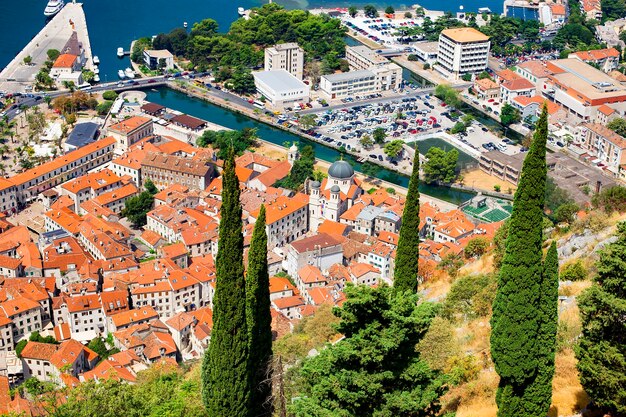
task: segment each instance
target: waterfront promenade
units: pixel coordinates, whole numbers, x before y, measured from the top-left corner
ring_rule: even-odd
[[[0,73],[0,91],[15,92],[25,92],[27,86],[32,85],[37,74],[47,59],[47,50],[52,49],[61,50],[70,37],[73,31],[77,32],[78,38],[85,50],[86,68],[91,69],[92,65],[91,49],[84,10],[81,3],[69,3],[57,14],[48,23],[14,58]],[[28,56],[32,57],[32,63],[28,65],[24,64],[24,58]]]

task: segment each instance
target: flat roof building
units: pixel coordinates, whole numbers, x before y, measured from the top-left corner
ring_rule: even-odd
[[[264,71],[270,71],[285,70],[300,80],[303,80],[304,60],[304,50],[296,43],[283,43],[265,49],[264,59]]]
[[[274,71],[263,71],[253,73],[257,92],[266,98],[272,107],[279,109],[292,106],[296,103],[308,103],[310,99],[310,87],[293,75],[285,70],[278,70]]]
[[[75,150],[95,141],[96,139],[99,128],[98,124],[91,122],[84,122],[76,125],[69,135],[63,146],[65,152],[69,152]]]
[[[363,94],[369,94],[376,91],[376,75],[371,70],[360,70],[343,73],[323,75],[320,80],[320,91],[325,94],[331,99],[339,98]]]
[[[468,28],[456,28],[443,30],[439,37],[438,55],[437,60],[439,69],[443,69],[444,73],[457,77],[463,74],[481,72],[487,67],[490,47],[489,37],[485,35],[476,29],[467,27]]]

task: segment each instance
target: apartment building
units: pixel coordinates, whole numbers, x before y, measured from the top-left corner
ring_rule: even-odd
[[[14,349],[13,328],[13,321],[1,315],[0,316],[0,351],[11,351]]]
[[[122,183],[120,177],[107,168],[97,172],[92,172],[66,183],[61,186],[61,193],[70,197],[74,202],[73,211],[78,213],[80,205],[84,202],[95,198],[100,195],[115,189],[121,187]]]
[[[568,58],[578,59],[584,62],[595,66],[604,72],[607,73],[618,68],[620,59],[620,52],[614,48],[605,48],[596,50],[582,51],[569,54]]]
[[[109,191],[94,198],[93,201],[100,206],[108,209],[119,215],[124,208],[126,200],[133,197],[139,193],[139,190],[132,182],[117,189]]]
[[[41,305],[37,302],[24,297],[20,297],[0,303],[0,316],[3,316],[12,321],[13,325],[12,332],[12,338],[15,343],[23,338],[27,338],[33,331],[42,331],[42,320]]]
[[[290,243],[286,249],[286,269],[289,275],[293,277],[297,274],[300,269],[308,265],[316,266],[323,272],[328,270],[334,264],[342,263],[343,259],[343,249],[340,241],[331,235],[322,233],[316,235],[298,240]]]
[[[332,99],[348,97],[352,97],[356,95],[367,95],[376,91],[376,74],[370,70],[360,70],[358,71],[352,71],[345,73],[323,75],[320,80],[320,90],[327,98]]]
[[[268,248],[278,247],[277,246],[281,247],[305,235],[308,230],[308,206],[309,196],[299,193],[292,197],[280,196],[274,201],[270,201],[265,205],[266,211],[266,229],[268,240]],[[260,210],[251,213],[251,221],[255,222]]]
[[[148,152],[142,162],[141,175],[143,181],[150,179],[158,189],[162,190],[173,184],[183,185],[193,190],[204,190],[209,184],[215,173],[214,165],[210,161],[199,159],[192,159],[176,156],[153,152]]]
[[[468,28],[456,28],[443,30],[439,36],[438,59],[438,67],[442,68],[447,73],[457,77],[464,74],[481,72],[487,68],[490,46],[489,37],[483,34],[476,29],[467,27]]]
[[[23,349],[21,356],[24,372],[24,379],[34,377],[43,382],[53,382],[59,384],[64,385],[67,378],[65,374],[69,374],[75,378],[80,374],[93,368],[97,362],[98,356],[95,352],[75,340],[69,339],[58,345],[29,341]]]
[[[346,57],[351,71],[371,70],[375,76],[375,91],[380,91],[391,90],[399,88],[402,81],[402,68],[398,65],[381,56],[376,52],[365,46],[346,46]]]
[[[153,120],[150,118],[142,116],[134,116],[112,125],[107,128],[107,133],[117,141],[117,151],[120,153],[127,151],[130,147],[132,145],[145,137],[152,136],[154,132],[153,124]]]
[[[16,186],[16,199],[19,204],[29,203],[40,197],[40,194],[47,190],[63,183],[70,179],[84,175],[89,171],[112,160],[116,142],[114,137],[106,137],[41,165],[14,176],[9,181]]]
[[[626,139],[601,124],[593,123],[589,123],[581,125],[581,134],[579,144],[581,146],[608,168],[615,176],[619,175],[620,167],[626,165]]]
[[[301,81],[303,79],[304,61],[304,50],[299,47],[297,43],[283,43],[265,49],[264,58],[264,70],[268,71],[285,70]]]

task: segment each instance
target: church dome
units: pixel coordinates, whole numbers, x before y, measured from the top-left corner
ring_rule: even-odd
[[[351,178],[354,174],[354,170],[350,164],[345,161],[341,160],[333,163],[330,167],[328,171],[328,176],[338,179],[347,179]]]
[[[339,186],[335,185],[333,185],[330,189],[331,192],[335,193],[339,193],[340,191],[340,190]]]
[[[312,188],[316,189],[321,187],[321,183],[318,181],[314,181],[310,183],[311,188]]]

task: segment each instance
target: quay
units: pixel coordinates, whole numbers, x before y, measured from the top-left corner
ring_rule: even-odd
[[[65,5],[62,10],[49,21],[41,30],[13,59],[0,73],[0,90],[8,92],[25,92],[26,88],[34,83],[35,77],[47,59],[47,50],[52,49],[61,50],[70,37],[73,31],[77,32],[78,40],[83,46],[86,64],[84,68],[93,69],[92,55],[85,14],[81,3],[70,2]],[[32,62],[29,66],[23,63],[27,56],[31,56]]]

